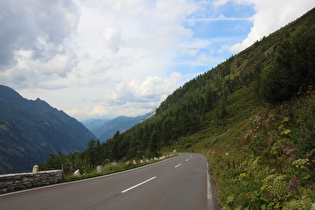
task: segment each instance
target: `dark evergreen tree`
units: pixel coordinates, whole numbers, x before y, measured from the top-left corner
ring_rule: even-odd
[[[158,132],[155,130],[153,130],[151,134],[149,144],[147,156],[150,158],[156,157],[158,156],[159,148],[159,143]]]
[[[208,88],[206,92],[205,105],[205,111],[209,111],[213,109],[213,107],[216,102],[217,98],[217,94],[212,88]]]
[[[261,79],[260,90],[260,94],[263,101],[274,104],[282,101],[287,100],[296,95],[300,92],[305,92],[309,85],[314,85],[315,79],[315,60],[314,56],[315,50],[315,33],[311,33],[310,35],[305,35],[301,34],[296,40],[292,41],[284,40],[278,48],[276,59],[276,63],[272,69],[268,71],[262,73]]]
[[[92,139],[88,142],[87,147],[86,153],[87,155],[87,159],[91,167],[95,166],[96,164],[96,141],[93,139]]]

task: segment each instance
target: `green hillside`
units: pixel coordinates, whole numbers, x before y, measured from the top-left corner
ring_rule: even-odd
[[[200,76],[186,83],[163,101],[158,109],[155,117],[121,134],[117,132],[113,138],[102,144],[91,141],[86,151],[75,157],[88,162],[89,168],[77,161],[76,166],[86,170],[91,169],[105,160],[124,160],[150,158],[157,156],[164,152],[169,152],[174,150],[196,152],[206,155],[210,163],[212,174],[217,186],[218,198],[221,207],[225,209],[247,208],[256,209],[266,209],[288,207],[300,209],[309,209],[311,204],[315,202],[314,184],[315,140],[315,126],[314,119],[315,107],[313,86],[315,88],[315,8],[302,17],[259,41],[250,47]],[[57,161],[59,157],[52,157],[48,161],[46,167],[52,162]],[[69,161],[67,167],[72,167],[73,163]]]

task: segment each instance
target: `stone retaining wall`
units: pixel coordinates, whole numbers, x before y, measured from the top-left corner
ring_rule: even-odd
[[[0,175],[0,194],[6,193],[29,188],[36,187],[53,184],[57,183],[62,181],[63,177],[63,171],[61,170],[54,170],[50,171],[43,171],[35,173],[24,173],[14,174]]]

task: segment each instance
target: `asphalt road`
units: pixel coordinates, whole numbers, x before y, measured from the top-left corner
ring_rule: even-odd
[[[54,185],[6,194],[0,196],[0,209],[33,209],[113,209],[117,210],[122,209],[170,209],[174,210],[179,209],[196,209],[200,210],[205,209],[214,209],[209,178],[207,171],[207,161],[205,157],[199,154],[181,153],[178,156],[153,164],[126,172],[79,181]]]

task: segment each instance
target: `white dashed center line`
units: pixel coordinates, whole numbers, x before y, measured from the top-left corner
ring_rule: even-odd
[[[156,176],[153,177],[140,183],[129,188],[125,190],[121,191],[121,193],[124,193],[137,187],[150,181],[156,178]]]
[[[175,168],[176,168],[180,166],[182,164],[179,164],[174,167]]]

